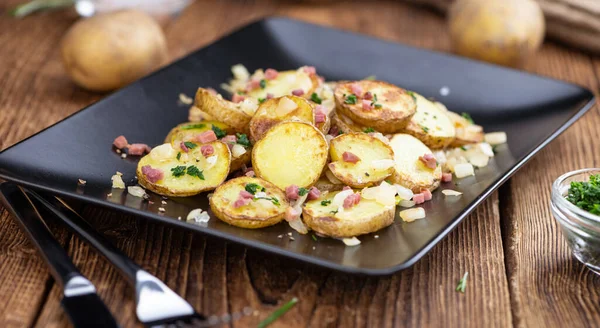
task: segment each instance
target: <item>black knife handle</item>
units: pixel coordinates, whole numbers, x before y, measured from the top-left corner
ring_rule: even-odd
[[[90,244],[100,252],[110,262],[119,269],[130,282],[135,285],[136,279],[136,273],[142,269],[120,250],[89,224],[77,213],[63,203],[59,201],[53,196],[46,194],[39,193],[29,190],[25,190],[25,192],[34,205],[37,207],[40,212],[46,213],[55,217],[64,223],[81,238]]]
[[[6,182],[0,185],[0,196],[6,205],[6,207],[29,237],[30,241],[35,245],[44,259],[49,265],[53,277],[64,286],[72,278],[81,274],[72,262],[64,249],[53,236],[48,227],[41,216],[37,213],[35,208],[19,187],[14,184]]]

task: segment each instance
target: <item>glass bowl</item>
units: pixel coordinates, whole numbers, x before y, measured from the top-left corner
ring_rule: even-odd
[[[566,173],[556,179],[552,186],[551,205],[552,214],[561,226],[561,230],[569,245],[575,257],[589,268],[595,273],[600,275],[600,216],[591,213],[581,209],[571,203],[565,198],[568,192],[571,182],[578,181],[589,181],[589,175],[600,174],[600,168],[589,168]]]

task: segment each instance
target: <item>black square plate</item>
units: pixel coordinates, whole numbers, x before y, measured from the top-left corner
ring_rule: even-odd
[[[591,108],[594,98],[591,92],[578,86],[517,71],[383,41],[360,35],[281,18],[273,18],[254,23],[115,93],[39,133],[0,153],[0,177],[31,187],[142,216],[148,219],[172,224],[278,254],[342,271],[378,275],[391,273],[409,267],[425,254],[479,204],[537,152]],[[369,235],[361,237],[362,245],[349,248],[339,241],[330,239],[312,240],[311,235],[299,236],[294,232],[295,241],[277,237],[292,230],[284,223],[264,229],[248,230],[232,227],[214,218],[204,225],[184,222],[188,212],[195,208],[209,209],[206,194],[186,199],[170,199],[165,207],[156,194],[152,196],[152,204],[118,190],[111,191],[110,177],[117,171],[123,172],[127,184],[135,177],[136,158],[123,159],[111,149],[111,143],[116,136],[123,134],[131,141],[159,145],[172,126],[187,120],[187,107],[177,103],[179,93],[193,95],[198,86],[216,87],[230,78],[230,66],[242,62],[251,71],[258,68],[293,69],[303,65],[312,65],[329,80],[357,80],[371,75],[425,95],[438,98],[454,111],[471,113],[472,117],[488,131],[507,131],[509,143],[498,148],[498,153],[489,166],[478,171],[475,177],[461,179],[458,186],[445,186],[465,193],[453,201],[446,200],[441,192],[435,192],[433,201],[424,204],[428,218],[407,224],[398,219],[393,225],[378,232],[379,238]],[[78,187],[78,178],[87,180],[85,187]],[[158,211],[159,206],[167,209],[164,214]]]

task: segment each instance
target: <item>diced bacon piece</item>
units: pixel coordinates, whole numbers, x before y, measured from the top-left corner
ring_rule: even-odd
[[[137,143],[136,144],[132,144],[128,146],[128,154],[131,155],[142,155],[147,152],[149,152],[152,150],[151,149],[147,144],[143,144]]]
[[[234,202],[233,206],[234,208],[238,208],[249,204],[252,200],[247,198],[244,198],[240,197]]]
[[[305,93],[304,90],[300,89],[296,89],[292,91],[292,95],[297,96],[301,96]]]
[[[201,148],[201,152],[203,156],[207,157],[213,154],[214,153],[214,149],[212,145],[203,145]]]
[[[265,70],[265,77],[267,80],[271,80],[277,78],[278,74],[278,71],[274,69],[269,68]]]
[[[351,190],[352,188],[348,186],[344,186],[342,190],[344,191],[345,190]]]
[[[452,173],[443,173],[442,176],[442,182],[451,182],[453,179]]]
[[[332,126],[330,129],[328,134],[334,136],[334,137],[338,135],[339,133],[339,128],[336,126]]]
[[[423,156],[424,159],[429,161],[430,160],[435,159],[435,156],[433,154],[429,153],[425,154]]]
[[[246,199],[253,199],[254,197],[254,195],[249,192],[245,190],[241,190],[239,194],[240,197]]]
[[[181,150],[185,152],[185,153],[189,152],[189,148],[187,147],[183,141],[182,141],[179,146],[180,146]]]
[[[369,110],[373,109],[373,106],[370,104],[373,103],[369,100],[367,100],[363,99],[362,102],[362,109],[365,110]]]
[[[348,196],[344,199],[343,207],[346,209],[350,208],[358,204],[359,203],[361,198],[359,193],[355,193]]]
[[[324,123],[326,120],[326,115],[323,111],[323,106],[321,105],[317,105],[315,108],[315,123]]]
[[[437,161],[433,155],[434,154],[426,154],[424,155],[419,157],[419,160],[424,163],[427,167],[431,169],[435,169],[437,166]]]
[[[271,93],[267,93],[266,95],[266,99],[270,99],[274,98],[274,95]]]
[[[432,194],[430,190],[428,189],[424,189],[420,192],[424,195],[424,200],[427,201],[431,200],[432,198]]]
[[[227,143],[236,143],[237,141],[237,137],[234,135],[228,135],[222,138],[221,137],[221,141]]]
[[[205,89],[211,94],[215,96],[218,94],[216,90],[212,88],[209,88],[211,87]]]
[[[425,195],[422,193],[418,193],[420,194],[414,194],[412,199],[415,204],[421,204],[425,202]]]
[[[373,98],[373,94],[371,92],[367,92],[363,95],[363,99],[368,100],[372,100]]]
[[[245,176],[251,177],[255,177],[255,172],[251,169],[244,173]]]
[[[299,187],[295,185],[291,185],[287,187],[286,187],[285,191],[286,193],[286,197],[291,200],[297,200],[299,197]]]
[[[301,213],[301,212],[297,210],[290,206],[286,210],[285,217],[284,217],[286,221],[293,221],[299,218]]]
[[[153,169],[150,165],[146,165],[141,168],[142,172],[151,183],[155,183],[160,180],[163,179],[164,175],[163,171],[159,169]]]
[[[316,74],[316,68],[313,66],[305,66],[304,68],[304,72],[310,75],[312,75]]]
[[[194,139],[199,142],[202,143],[206,143],[214,141],[218,140],[217,139],[215,132],[211,130],[207,131],[206,131],[196,136],[195,137]]]
[[[232,97],[232,102],[237,103],[243,102],[242,101],[246,98],[242,95],[240,95],[236,93]]]
[[[360,159],[358,156],[350,152],[345,152],[342,154],[342,158],[344,162],[355,163],[357,163]]]
[[[311,187],[308,193],[307,199],[310,200],[314,200],[319,198],[321,194],[320,190],[317,188],[313,186],[314,187]]]
[[[363,93],[362,87],[358,84],[356,83],[354,83],[350,85],[350,88],[353,94],[360,97]]]
[[[247,82],[246,89],[246,91],[251,91],[260,88],[260,83],[261,81],[257,79],[251,79],[251,80]]]
[[[113,144],[116,148],[121,149],[125,148],[128,146],[128,142],[126,138],[122,135],[121,135],[114,139]]]

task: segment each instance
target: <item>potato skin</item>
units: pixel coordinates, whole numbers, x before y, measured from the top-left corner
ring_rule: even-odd
[[[211,121],[215,119],[212,116],[205,112],[200,109],[194,105],[190,107],[188,117],[188,121],[192,122]]]
[[[342,114],[338,112],[333,112],[331,120],[333,126],[336,126],[341,133],[356,132],[364,132],[367,128],[358,124],[354,123],[351,119]]]
[[[238,131],[245,133],[248,131],[248,125],[252,117],[252,116],[240,109],[238,104],[232,102],[224,99],[221,95],[215,95],[203,88],[198,88],[195,98],[195,106],[212,117],[216,121],[224,123]]]
[[[270,128],[283,121],[296,120],[309,123],[314,125],[314,107],[307,99],[291,95],[293,96],[286,96],[265,100],[259,107],[249,123],[249,133],[250,139],[254,144],[263,137]],[[299,107],[281,116],[278,115],[276,110],[281,100],[286,98],[293,101]]]
[[[284,192],[272,184],[262,179],[249,177],[238,177],[230,180],[218,187],[210,198],[209,202],[212,212],[222,221],[237,227],[253,229],[267,227],[278,223],[284,219],[286,209],[289,205]],[[236,209],[232,205],[239,195],[240,191],[245,190],[245,186],[250,183],[255,183],[266,188],[267,197],[275,197],[281,202],[279,206],[273,206],[269,208],[259,208],[253,203]]]
[[[124,86],[148,74],[165,63],[168,58],[166,40],[161,28],[150,16],[142,12],[134,10],[124,10],[79,20],[72,26],[62,39],[61,48],[61,53],[64,66],[67,72],[74,82],[86,89],[96,91],[110,91]]]
[[[316,90],[320,83],[317,75],[310,75],[301,70],[290,70],[286,71],[279,71],[276,80],[266,80],[266,88],[259,88],[245,93],[246,95],[256,99],[266,98],[268,93],[272,94],[275,97],[280,97],[290,95],[292,95],[292,91],[298,89],[302,89],[304,92],[301,97],[306,98],[310,98],[311,94]],[[294,77],[293,79],[295,82],[291,84],[287,82],[289,77]]]
[[[454,126],[456,131],[456,135],[452,142],[448,145],[451,147],[458,147],[463,146],[469,144],[473,144],[483,142],[484,138],[484,132],[482,127],[478,125],[472,123],[460,115],[451,111],[447,111],[446,114],[452,122]]]
[[[269,130],[262,139],[254,145],[252,153],[252,166],[257,176],[274,184],[283,190],[291,184],[306,188],[312,186],[319,178],[327,161],[328,153],[328,144],[323,134],[311,124],[303,122],[282,122]]]
[[[423,142],[427,146],[432,149],[441,149],[446,147],[455,140],[456,132],[453,123],[447,116],[445,111],[431,101],[416,93],[413,94],[417,100],[417,110],[407,125],[401,132],[412,135]]]
[[[229,134],[233,134],[236,132],[234,130],[225,124],[219,122],[213,121],[201,121],[197,122],[187,122],[179,124],[171,130],[165,138],[164,142],[173,144],[174,147],[180,143],[176,141],[187,141],[191,139],[185,137],[188,136],[194,136],[203,132],[211,130],[213,125],[223,130]],[[203,127],[200,125],[204,125]]]
[[[358,124],[373,128],[378,131],[384,133],[394,133],[399,131],[404,128],[416,111],[416,103],[412,96],[405,90],[389,83],[381,81],[362,80],[362,81],[347,82],[338,84],[334,92],[336,105],[336,110]],[[375,108],[368,110],[363,109],[362,104],[362,95],[357,95],[357,100],[355,104],[348,104],[345,97],[352,94],[351,84],[357,84],[362,88],[363,93],[370,92],[377,95],[378,99],[377,103],[383,106],[380,108]]]
[[[432,153],[430,149],[419,140],[408,134],[395,134],[390,141],[390,145],[394,151],[396,164],[395,171],[389,179],[392,183],[401,185],[412,190],[414,193],[419,193],[424,189],[434,190],[440,185],[442,174],[442,166],[437,166],[434,170],[427,168],[424,164],[419,161],[419,157],[427,153]]]
[[[236,158],[232,156],[232,159],[230,167],[230,172],[232,172],[236,171],[240,169],[245,165],[251,163],[252,153],[252,148],[248,148],[244,154]]]
[[[327,191],[327,192],[338,191],[342,190],[345,185],[343,184],[334,184],[325,177],[323,176],[313,185],[322,192]]]

